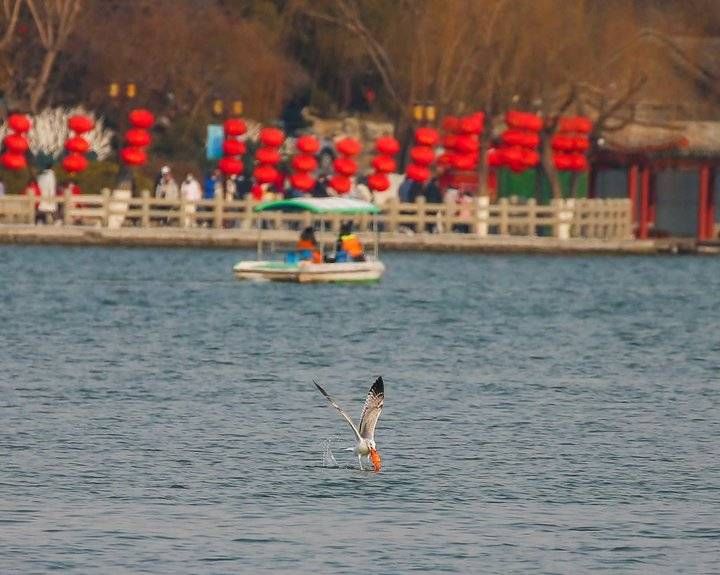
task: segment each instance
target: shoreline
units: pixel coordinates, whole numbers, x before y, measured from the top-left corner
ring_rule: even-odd
[[[653,255],[667,253],[688,253],[693,254],[718,253],[718,246],[699,245],[694,238],[668,238],[644,240],[607,240],[580,238],[561,239],[549,237],[507,236],[489,236],[481,237],[470,234],[422,234],[410,235],[394,233],[380,234],[379,244],[381,251],[418,251],[471,253],[577,255]],[[97,227],[13,225],[0,225],[0,244],[147,247],[233,248],[246,249],[256,248],[258,235],[256,230],[196,228],[130,228],[110,229]],[[297,238],[297,231],[263,230],[263,242],[294,242]],[[319,239],[329,242],[334,241],[334,233],[319,234]],[[371,239],[369,234],[360,234],[367,245]]]

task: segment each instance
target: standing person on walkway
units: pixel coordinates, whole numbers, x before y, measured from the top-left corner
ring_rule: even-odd
[[[202,189],[199,182],[192,173],[188,173],[180,188],[180,195],[185,201],[184,227],[190,227],[195,225],[194,217],[197,207],[196,203],[202,199]]]
[[[53,223],[57,208],[56,196],[57,190],[57,182],[55,174],[51,167],[47,167],[37,176],[37,183],[41,193],[41,199],[38,208],[38,219],[42,219],[44,223],[49,224]]]
[[[160,178],[156,186],[155,193],[156,199],[160,199],[177,201],[179,198],[179,188],[168,166],[162,166],[160,173]],[[159,220],[162,225],[166,225],[168,222],[168,217],[164,217]],[[161,206],[163,210],[169,211],[172,208],[169,206]]]
[[[179,189],[177,183],[172,175],[170,168],[167,166],[163,166],[160,173],[161,175],[155,190],[155,197],[159,199],[179,200]]]

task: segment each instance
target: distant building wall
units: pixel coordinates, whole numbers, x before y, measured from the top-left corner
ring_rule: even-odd
[[[680,170],[663,170],[655,173],[655,199],[656,213],[654,229],[656,233],[678,236],[695,237],[698,233],[698,219],[700,179],[698,171]]]

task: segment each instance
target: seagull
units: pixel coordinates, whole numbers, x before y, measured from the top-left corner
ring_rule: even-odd
[[[353,448],[348,448],[357,455],[361,471],[363,468],[361,456],[368,456],[375,471],[379,472],[381,468],[381,459],[374,440],[374,431],[384,405],[384,383],[382,377],[378,377],[370,388],[361,413],[359,429],[345,412],[314,379],[314,384],[330,403],[338,411],[351,427],[357,439],[357,445]]]

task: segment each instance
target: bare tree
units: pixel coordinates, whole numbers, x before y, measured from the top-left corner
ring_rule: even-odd
[[[38,75],[31,88],[29,96],[30,110],[36,112],[44,95],[57,58],[74,29],[80,9],[82,5],[82,0],[25,0],[29,9],[36,27],[39,39],[45,51]]]
[[[0,19],[2,23],[2,33],[0,36],[0,51],[7,49],[11,41],[17,25],[23,0],[2,0],[2,4],[0,14]]]

